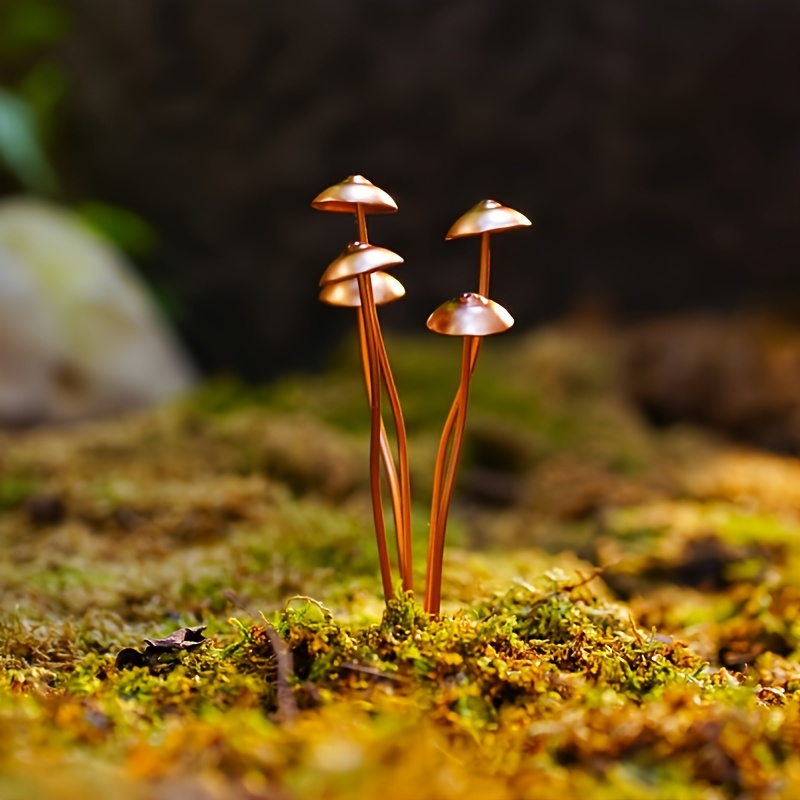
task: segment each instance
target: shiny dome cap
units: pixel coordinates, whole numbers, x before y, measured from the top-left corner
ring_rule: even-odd
[[[356,242],[351,242],[345,248],[341,255],[330,264],[320,280],[320,286],[354,277],[358,275],[373,272],[388,267],[403,263],[403,258],[397,254],[387,249],[366,243]]]
[[[325,190],[314,199],[311,204],[313,208],[324,211],[348,213],[356,213],[359,204],[366,214],[383,214],[397,212],[397,205],[391,196],[360,175],[353,175]]]
[[[531,221],[520,212],[500,204],[493,200],[483,200],[464,214],[452,225],[445,238],[448,240],[456,238],[479,235],[483,233],[494,233],[517,228],[531,226]]]
[[[476,293],[466,293],[443,304],[431,314],[426,323],[429,329],[440,334],[456,336],[484,336],[499,333],[509,329],[515,321],[504,307]]]
[[[361,300],[357,277],[327,284],[319,292],[319,299],[330,305],[344,307],[361,307]],[[405,288],[395,277],[383,272],[378,271],[370,273],[375,305],[381,305],[387,304],[404,296]]]

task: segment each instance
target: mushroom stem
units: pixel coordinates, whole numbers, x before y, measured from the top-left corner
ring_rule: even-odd
[[[362,204],[356,204],[356,216],[358,231],[358,241],[364,243],[368,243],[368,236],[366,224],[365,212]]]
[[[393,456],[389,444],[385,427],[381,418],[380,445],[381,455],[392,501],[393,514],[396,536],[396,544],[398,555],[398,562],[401,566],[401,576],[404,556],[404,546],[401,536],[403,522],[399,516],[402,506],[400,486]],[[357,311],[359,339],[359,344],[368,400],[371,407],[371,370],[368,355],[363,307],[359,307]]]
[[[439,457],[437,458],[432,497],[430,531],[435,531],[440,515],[443,503],[440,468],[443,472],[444,467],[439,465]],[[460,407],[461,397],[458,393],[451,407],[443,429],[440,446],[440,455],[445,452],[443,443],[449,440]],[[472,339],[469,370],[471,375],[474,371],[482,342],[481,337],[469,337]],[[439,456],[444,459],[444,455]]]
[[[370,481],[374,521],[384,595],[387,602],[393,597],[391,566],[388,553],[382,503],[380,480],[381,434],[381,389],[375,331],[376,316],[371,280],[368,274],[362,274],[358,276],[359,291],[361,296],[367,347],[367,357],[370,367],[369,371],[370,385],[369,399],[371,414],[370,441]]]
[[[479,293],[485,297],[489,297],[489,284],[491,263],[490,240],[490,234],[484,231],[481,235],[480,266]]]
[[[447,422],[453,419],[448,430],[443,431],[436,462],[434,478],[434,491],[429,538],[428,562],[425,603],[425,612],[438,615],[440,608],[442,571],[446,526],[466,421],[470,379],[477,351],[473,344],[477,337],[465,336],[463,343],[461,376],[458,390]],[[448,442],[452,437],[449,458],[447,458]]]
[[[404,591],[413,591],[412,543],[411,538],[410,475],[407,435],[399,397],[394,379],[390,367],[384,341],[381,335],[380,327],[376,326],[376,342],[379,360],[395,425],[399,458],[400,502],[394,508],[398,542],[400,572]],[[397,502],[393,493],[393,505]]]

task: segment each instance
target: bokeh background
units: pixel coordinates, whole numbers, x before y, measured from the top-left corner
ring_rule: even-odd
[[[427,314],[446,298],[475,287],[475,242],[443,242],[450,223],[477,200],[490,196],[533,217],[536,231],[497,236],[493,297],[514,312],[520,330],[588,306],[624,319],[691,310],[773,306],[791,312],[800,294],[800,4],[792,0],[576,0],[568,2],[452,0],[292,0],[141,0],[111,5],[104,0],[1,0],[0,16],[0,197],[27,191],[48,196],[93,218],[124,245],[203,372],[263,379],[285,370],[321,366],[351,320],[317,302],[316,279],[355,230],[347,217],[315,213],[308,204],[318,191],[352,173],[362,173],[396,197],[401,213],[373,219],[372,239],[403,254],[407,298],[385,311],[387,328],[422,331]]]

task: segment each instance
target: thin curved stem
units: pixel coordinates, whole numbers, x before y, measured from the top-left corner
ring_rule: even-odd
[[[491,262],[490,239],[490,234],[484,231],[481,235],[480,265],[479,288],[479,294],[488,298]]]
[[[460,394],[457,394],[451,407],[443,429],[439,450],[440,454],[445,452],[445,443],[450,436],[457,415],[460,407]],[[441,499],[441,477],[437,469],[434,474],[434,483],[432,497],[431,522],[431,531],[435,527],[440,513]],[[470,375],[474,372],[480,350],[482,339],[478,337],[470,337],[472,341],[470,357]]]
[[[402,564],[403,554],[403,542],[401,536],[403,521],[399,515],[402,510],[400,486],[392,452],[389,444],[388,437],[382,418],[381,420],[381,436],[380,443],[381,455],[392,501],[393,518],[395,529],[396,546],[398,555],[398,563]],[[366,340],[365,326],[363,310],[360,306],[357,310],[359,341],[359,345],[368,401],[371,405],[371,373]]]
[[[455,479],[467,415],[467,409],[469,393],[469,385],[471,374],[472,337],[464,337],[462,357],[462,371],[459,392],[459,412],[456,419],[453,442],[442,491],[442,500],[439,513],[440,539],[443,546],[444,536]]]
[[[387,393],[397,404],[396,410],[399,414],[400,423],[396,428],[398,439],[398,448],[405,459],[401,460],[406,476],[408,472],[407,449],[404,425],[402,421],[402,413],[399,408],[399,400],[389,367],[385,346],[381,334],[376,305],[372,302],[367,308],[374,340],[375,352],[375,362],[380,371],[378,378],[378,386],[380,391],[380,379],[387,387]],[[405,584],[408,567],[408,549],[405,545],[405,532],[411,516],[405,513],[402,500],[404,487],[408,485],[407,479],[403,482],[403,472],[401,472],[398,492],[392,495],[396,534],[398,545],[398,560],[403,583]],[[386,441],[386,457],[392,464],[392,469],[397,476],[391,449]],[[380,426],[385,435],[385,430],[381,413]]]
[[[426,587],[431,585],[431,570],[437,535],[441,501],[442,479],[445,472],[453,427],[459,408],[460,393],[458,391],[452,404],[441,434],[434,470],[429,531],[426,576]]]
[[[441,435],[434,470],[426,565],[425,596],[425,610],[428,612],[433,583],[433,572],[435,561],[435,554],[438,549],[438,523],[441,500],[441,488],[443,476],[446,466],[454,420],[458,412],[460,391],[451,406],[449,414]]]
[[[459,388],[451,410],[451,416],[455,417],[450,448],[449,458],[445,458],[450,433],[443,432],[438,455],[434,480],[434,493],[441,484],[441,497],[435,493],[432,508],[436,507],[435,516],[432,511],[432,523],[429,538],[428,562],[425,609],[429,614],[438,614],[440,609],[442,573],[446,526],[466,421],[470,379],[473,366],[474,337],[465,337],[462,352],[462,367]],[[443,471],[445,482],[441,483]]]
[[[413,576],[411,526],[410,473],[407,436],[399,397],[394,379],[390,367],[384,341],[381,335],[380,327],[376,325],[376,341],[379,359],[390,405],[394,420],[399,458],[400,503],[399,510],[395,512],[395,518],[399,517],[398,540],[403,542],[400,551],[400,571],[404,591],[413,591]]]
[[[375,328],[374,300],[371,281],[368,275],[358,275],[358,281],[364,317],[371,387],[369,395],[371,415],[370,438],[370,482],[374,521],[384,595],[387,602],[394,596],[391,575],[391,566],[388,554],[380,481],[381,435],[381,395],[380,372],[377,355]]]
[[[429,530],[429,542],[426,575],[426,586],[429,586],[431,581],[430,572],[434,559],[435,543],[437,541],[442,502],[442,479],[447,467],[450,441],[455,421],[458,415],[461,403],[461,393],[457,392],[442,431],[434,472]],[[472,337],[470,360],[470,375],[474,371],[482,341],[479,337]]]
[[[470,337],[472,340],[470,358],[470,374],[473,373],[475,368],[482,343],[482,338],[478,337]]]
[[[366,224],[365,212],[362,204],[356,204],[356,216],[358,231],[358,241],[364,243],[368,243],[368,236]]]

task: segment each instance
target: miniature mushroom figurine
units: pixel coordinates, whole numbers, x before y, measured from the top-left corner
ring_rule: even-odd
[[[530,226],[531,222],[525,215],[494,200],[487,199],[478,203],[456,220],[446,235],[446,240],[474,236],[481,236],[481,244],[479,280],[479,294],[484,297],[488,297],[491,261],[490,238],[491,234]],[[449,500],[440,495],[443,487],[435,479],[431,511],[430,537],[434,537],[437,530],[441,529],[440,538],[444,537],[444,522],[439,522],[440,512],[449,505]],[[460,394],[457,394],[444,425],[439,454],[437,458],[437,466],[445,459],[446,442],[450,441],[453,427],[460,412]],[[480,348],[481,338],[472,338],[470,361],[470,371],[474,371]]]
[[[492,234],[529,226],[533,223],[520,212],[501,204],[494,200],[486,199],[475,205],[453,223],[446,236],[446,240],[475,236],[481,236],[481,244],[478,293],[488,298],[491,262],[490,235]],[[449,433],[454,423],[457,406],[453,405],[445,425],[445,433]],[[474,370],[480,347],[480,339],[474,341],[470,368]]]
[[[478,203],[458,219],[451,227],[446,236],[446,240],[474,236],[481,236],[481,248],[479,294],[488,297],[489,291],[490,263],[491,259],[490,248],[490,235],[492,234],[532,225],[526,216],[489,198]]]
[[[506,331],[513,325],[513,319],[505,308],[477,293],[466,293],[441,305],[427,320],[427,327],[434,332],[446,335],[463,337],[461,374],[459,386],[453,406],[456,410],[454,427],[443,431],[435,466],[432,511],[428,554],[425,611],[438,615],[440,606],[442,566],[446,525],[466,420],[470,378],[473,370],[474,343],[482,337]],[[448,445],[450,451],[447,459]]]
[[[371,435],[370,470],[372,483],[373,509],[377,532],[383,524],[377,520],[377,508],[380,495],[379,462],[377,452],[380,446],[385,456],[391,454],[381,416],[381,380],[385,386],[394,420],[399,460],[399,498],[393,496],[394,516],[399,527],[398,538],[403,544],[400,565],[403,586],[406,591],[412,591],[412,566],[410,514],[410,474],[405,424],[396,387],[390,367],[373,298],[373,281],[367,280],[362,272],[357,281],[362,300],[358,309],[361,348],[372,418]],[[360,175],[353,175],[321,192],[311,204],[318,210],[355,214],[358,228],[358,242],[363,245],[369,245],[365,215],[393,213],[398,210],[395,201],[385,192]],[[386,593],[387,582],[384,578],[384,590],[388,601],[392,592]],[[328,276],[332,280],[341,280]]]
[[[312,207],[318,210],[345,213],[355,213],[357,218],[359,241],[368,242],[364,214],[382,214],[393,213],[397,211],[397,205],[390,195],[373,184],[367,179],[360,175],[351,175],[344,180],[328,188],[319,194],[312,202]]]
[[[334,306],[354,308],[361,308],[361,298],[356,277],[326,284],[320,289],[319,298],[322,302]],[[400,281],[387,273],[380,271],[370,273],[375,302],[377,306],[385,305],[399,299],[405,295],[405,289]]]

